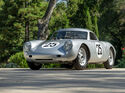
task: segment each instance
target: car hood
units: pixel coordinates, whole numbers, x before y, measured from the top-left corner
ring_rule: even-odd
[[[61,52],[64,53],[65,51],[63,48],[64,45],[66,41],[70,41],[68,40],[72,41],[73,46],[76,51],[80,48],[76,49],[77,46],[78,48],[81,44],[81,40],[82,42],[85,41],[86,43],[86,40],[74,39],[64,39],[62,40],[48,40],[41,43],[31,50],[32,53],[39,54],[41,53],[46,55],[50,54],[54,54],[52,53],[57,54]]]
[[[50,53],[48,54],[59,51],[63,51],[62,48],[66,41],[68,41],[68,39],[66,40],[49,40],[45,41],[38,45],[30,51],[36,54],[42,53],[46,54]]]
[[[64,43],[68,40],[48,40],[39,45],[39,47],[46,48],[44,49],[52,48],[56,48],[57,46],[57,49],[60,45],[64,45]]]

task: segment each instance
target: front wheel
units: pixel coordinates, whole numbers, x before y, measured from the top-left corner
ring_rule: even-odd
[[[35,70],[39,70],[40,69],[42,65],[38,63],[28,62],[27,62],[30,69]]]
[[[76,58],[74,66],[76,70],[81,70],[85,69],[88,62],[87,61],[87,50],[85,46],[84,46],[80,47],[80,48],[78,52],[77,58]]]
[[[109,52],[109,57],[107,61],[104,63],[104,67],[107,69],[112,69],[112,68],[114,64],[114,59],[113,50],[111,48]]]

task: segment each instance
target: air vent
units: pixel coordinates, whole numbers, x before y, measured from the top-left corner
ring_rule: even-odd
[[[61,55],[57,55],[57,57],[61,57]]]
[[[34,59],[37,60],[54,60],[52,59]]]

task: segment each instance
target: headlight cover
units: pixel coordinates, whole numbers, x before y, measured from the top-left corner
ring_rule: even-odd
[[[30,42],[26,42],[23,47],[23,51],[26,52],[30,51],[31,47],[31,43]]]
[[[73,44],[72,46],[72,41],[68,40],[69,41],[66,41],[63,47],[65,51],[68,51],[72,48]]]

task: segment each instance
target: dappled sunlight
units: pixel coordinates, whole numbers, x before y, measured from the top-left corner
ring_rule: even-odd
[[[116,69],[111,70],[101,69],[83,70],[76,70],[58,69],[43,69],[36,71],[35,71],[28,69],[0,69],[0,88],[1,92],[9,93],[15,91],[16,91],[19,93],[22,91],[28,92],[32,93],[33,91],[40,92],[40,91],[49,93],[51,91],[56,93],[62,90],[64,92],[70,93],[81,92],[85,92],[83,91],[89,92],[100,93],[102,89],[103,91],[104,89],[103,93],[109,92],[111,93],[115,93],[119,91],[119,93],[121,92],[125,92],[124,85],[125,87],[125,82],[124,84],[125,78],[124,80],[125,74],[125,69],[120,70]],[[9,90],[11,91],[6,91]]]

